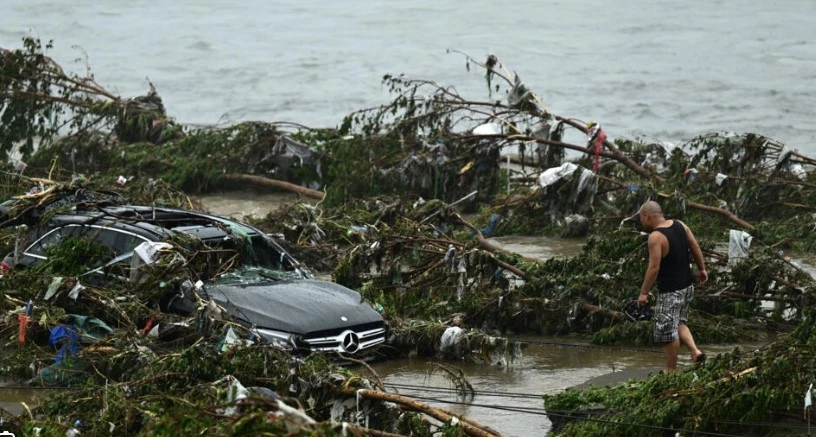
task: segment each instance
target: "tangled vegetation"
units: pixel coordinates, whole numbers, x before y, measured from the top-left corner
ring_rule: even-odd
[[[802,399],[815,378],[813,349],[814,333],[812,310],[808,310],[806,317],[793,333],[758,350],[748,351],[737,348],[730,353],[720,354],[700,368],[668,375],[656,375],[641,381],[632,381],[613,387],[596,387],[545,396],[545,404],[559,435],[572,436],[641,435],[651,432],[657,433],[663,430],[675,430],[692,434],[714,432],[729,435],[806,435],[807,424],[802,422]]]
[[[89,202],[81,193],[116,195],[136,204],[198,208],[187,196],[232,186],[291,190],[319,202],[296,202],[251,222],[265,232],[280,235],[288,250],[314,268],[331,273],[335,281],[359,291],[387,317],[393,334],[380,356],[441,353],[488,363],[505,363],[517,357],[521,345],[506,339],[516,334],[581,334],[600,344],[649,344],[650,322],[630,322],[620,310],[635,294],[646,267],[646,239],[632,215],[645,200],[659,200],[668,215],[694,228],[708,262],[710,282],[697,288],[694,335],[704,343],[756,340],[781,333],[782,339],[759,351],[725,353],[699,369],[622,385],[547,396],[546,407],[564,435],[641,434],[643,424],[687,430],[747,433],[736,422],[763,422],[794,418],[811,374],[813,277],[790,257],[813,254],[816,210],[815,160],[759,134],[707,133],[679,146],[640,139],[607,139],[600,125],[553,114],[536,94],[492,56],[483,63],[467,57],[468,65],[484,69],[491,101],[470,100],[435,82],[388,75],[383,82],[396,95],[392,103],[348,115],[337,129],[314,129],[290,124],[255,122],[199,130],[176,125],[168,116],[155,89],[133,100],[111,95],[86,76],[69,75],[45,55],[41,42],[26,38],[22,49],[0,52],[0,149],[21,157],[4,164],[0,189],[5,198],[16,196],[22,206],[6,213],[0,248],[13,252],[22,225],[42,219],[29,213],[46,201]],[[73,389],[12,420],[27,431],[41,427],[43,435],[63,435],[78,419],[83,432],[170,435],[193,433],[326,435],[380,431],[410,435],[492,435],[492,429],[381,390],[376,383],[317,355],[299,359],[260,344],[223,345],[227,330],[241,328],[227,320],[207,321],[204,309],[190,321],[158,311],[158,290],[192,278],[175,263],[156,270],[150,280],[114,289],[87,287],[74,300],[68,296],[96,253],[81,241],[69,241],[51,252],[53,262],[35,271],[11,272],[0,283],[2,373],[8,377],[32,378],[32,370],[51,366],[54,350],[46,346],[50,329],[77,314],[93,314],[113,330],[55,369],[55,378],[71,381]],[[536,260],[499,249],[488,237],[513,234],[542,235],[586,239],[581,253],[573,257]],[[25,347],[18,346],[19,315],[31,300],[36,308]],[[179,326],[165,338],[150,338],[148,322]],[[752,239],[748,254],[729,251],[731,234]],[[440,348],[440,338],[452,331],[464,333],[453,347]],[[586,144],[564,142],[567,128],[586,136]],[[509,149],[513,166],[502,165]],[[43,297],[54,286],[54,301]]]

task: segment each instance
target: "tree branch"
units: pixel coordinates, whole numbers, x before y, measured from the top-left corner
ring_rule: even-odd
[[[294,192],[313,199],[322,200],[324,196],[324,192],[303,187],[289,182],[258,176],[246,174],[232,174],[223,174],[221,178],[225,181],[250,184],[267,188],[277,189],[281,189]]]

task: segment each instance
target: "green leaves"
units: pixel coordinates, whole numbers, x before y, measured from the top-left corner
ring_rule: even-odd
[[[44,45],[38,38],[24,37],[22,49],[0,52],[0,157],[5,158],[17,148],[24,159],[30,156],[39,144],[49,144],[58,134],[80,132],[107,124],[114,114],[108,105],[102,103],[119,100],[97,85],[90,76],[84,77],[66,72],[45,53],[53,46],[51,40]]]

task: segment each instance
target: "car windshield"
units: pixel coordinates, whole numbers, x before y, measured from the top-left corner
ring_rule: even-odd
[[[203,257],[205,269],[203,276],[214,279],[223,277],[245,282],[253,279],[283,279],[306,278],[310,276],[307,270],[303,267],[299,266],[295,260],[268,238],[260,235],[255,235],[251,237],[225,238],[204,241],[207,249],[199,252],[196,256]]]
[[[233,269],[220,275],[214,279],[214,283],[222,285],[232,285],[249,284],[269,281],[274,280],[303,279],[304,276],[298,271],[288,271],[274,270],[263,267],[245,265]]]

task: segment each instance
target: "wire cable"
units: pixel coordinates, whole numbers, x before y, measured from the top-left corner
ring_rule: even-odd
[[[568,417],[578,421],[584,418],[571,416],[574,411],[549,410],[545,408],[529,407],[509,407],[501,405],[483,404],[451,400],[429,396],[411,396],[417,399],[484,408],[488,408],[522,413],[560,417]],[[808,429],[806,424],[765,422],[752,422],[712,419],[712,423],[728,425],[734,425],[794,430]],[[475,391],[474,396],[483,396],[516,399],[542,399],[543,395],[562,390],[558,389],[538,394],[510,392],[488,391]],[[394,383],[385,383],[385,385],[410,391],[419,391],[445,393],[460,393],[459,389],[448,387],[428,386]],[[636,419],[636,416],[617,413],[618,416]],[[710,435],[728,435],[726,434],[704,433]],[[622,423],[613,421],[610,423]],[[698,433],[702,431],[693,431]]]
[[[462,390],[450,387],[428,386],[396,383],[385,383],[384,385],[406,390],[443,392],[462,393]],[[475,390],[474,395],[493,397],[520,398],[537,399],[541,399],[544,393],[539,394],[531,393],[506,392],[483,390]],[[553,391],[561,391],[559,389]]]
[[[542,407],[510,407],[502,405],[467,402],[451,400],[429,396],[412,396],[412,398],[425,401],[444,403],[446,404],[493,409],[503,410],[515,412],[520,412],[537,415],[547,416],[548,412]]]

